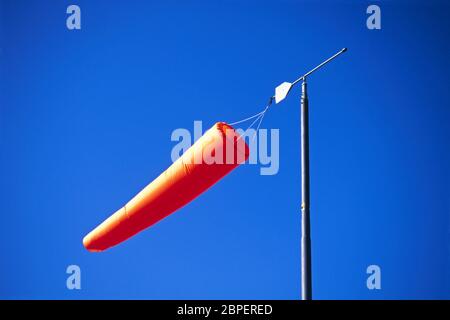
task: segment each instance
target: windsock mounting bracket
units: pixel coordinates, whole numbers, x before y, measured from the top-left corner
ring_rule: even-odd
[[[312,69],[291,83],[289,82],[284,82],[275,88],[275,95],[270,98],[274,99],[276,104],[277,104],[286,98],[293,86],[295,86],[298,82],[303,81],[305,81],[307,76],[311,75],[311,74],[343,53],[347,51],[347,48],[343,48],[338,52]]]

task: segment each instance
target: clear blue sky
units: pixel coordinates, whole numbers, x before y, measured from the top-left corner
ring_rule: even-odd
[[[104,1],[10,1],[0,1],[0,298],[41,298],[80,299],[87,298],[218,299],[222,298],[295,299],[299,297],[300,178],[298,89],[284,102],[267,113],[263,128],[280,128],[280,172],[273,176],[260,176],[257,166],[241,166],[188,206],[123,244],[99,255],[85,251],[81,238],[170,165],[171,133],[176,127],[192,128],[193,120],[202,120],[206,128],[218,121],[236,121],[259,111],[278,83],[292,80],[345,45],[350,51],[309,80],[310,88],[312,221],[314,297],[319,299],[450,298],[450,125],[449,57],[450,5],[442,1],[381,1],[382,30],[370,31],[365,26],[367,1]],[[382,269],[382,291],[369,291],[366,287],[366,266],[377,263]],[[69,32],[65,25],[67,5],[78,4],[82,11],[82,30]],[[82,271],[82,290],[66,290],[67,265],[78,264]]]

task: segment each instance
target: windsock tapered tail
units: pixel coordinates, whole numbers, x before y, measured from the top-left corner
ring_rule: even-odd
[[[246,161],[249,155],[249,148],[232,127],[225,123],[219,121],[210,129],[164,172],[148,185],[124,206],[84,237],[83,242],[86,249],[96,252],[105,250],[122,242],[166,217],[191,201],[209,188],[240,164]]]

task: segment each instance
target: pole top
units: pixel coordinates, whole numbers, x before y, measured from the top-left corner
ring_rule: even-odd
[[[275,103],[277,104],[286,98],[290,91],[294,85],[301,81],[306,84],[306,77],[310,75],[317,70],[343,53],[347,51],[347,50],[346,46],[338,52],[312,69],[291,83],[287,82],[284,82],[275,88],[275,95],[272,97],[275,99]]]

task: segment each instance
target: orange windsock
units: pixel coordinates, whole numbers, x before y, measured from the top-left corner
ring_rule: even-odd
[[[148,185],[124,206],[84,237],[83,244],[90,251],[101,251],[118,244],[159,221],[185,205],[201,194],[240,164],[246,161],[249,155],[249,149],[243,138],[241,139],[232,127],[225,123],[219,121],[210,129],[164,172]]]

